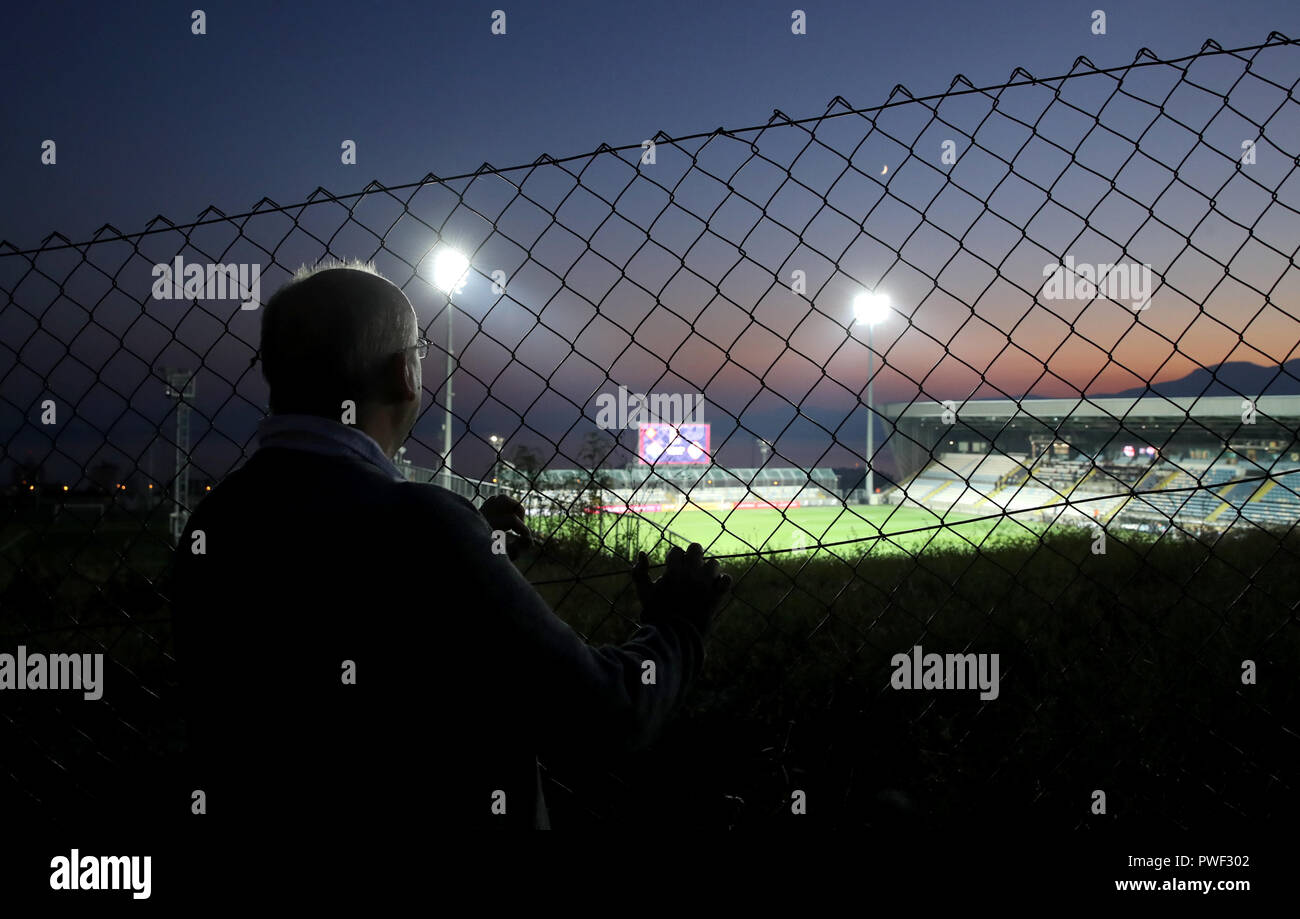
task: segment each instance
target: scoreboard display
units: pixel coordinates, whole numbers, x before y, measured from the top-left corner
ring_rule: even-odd
[[[641,464],[706,464],[710,462],[710,425],[706,423],[690,423],[677,426],[664,423],[639,424],[638,455]]]

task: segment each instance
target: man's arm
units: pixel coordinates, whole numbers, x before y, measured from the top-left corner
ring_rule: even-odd
[[[653,740],[677,703],[692,684],[705,658],[701,629],[672,610],[659,611],[652,625],[643,625],[624,645],[597,647],[590,646],[552,610],[506,556],[492,553],[491,528],[470,502],[443,489],[426,486],[410,486],[419,490],[424,527],[440,525],[450,573],[469,589],[463,595],[478,599],[477,607],[457,614],[481,617],[503,679],[516,689],[513,701],[520,706],[521,721],[548,745],[624,750],[642,748]]]

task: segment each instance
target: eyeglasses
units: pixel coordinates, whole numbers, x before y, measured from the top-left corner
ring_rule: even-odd
[[[422,360],[426,358],[431,342],[424,337],[420,337],[415,344],[400,350],[404,351],[409,350],[413,348],[417,349],[417,357]]]

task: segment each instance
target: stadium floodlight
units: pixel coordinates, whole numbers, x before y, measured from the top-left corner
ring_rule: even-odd
[[[868,333],[867,431],[866,480],[867,505],[875,505],[873,456],[874,452],[874,420],[873,387],[874,377],[872,332],[874,325],[887,319],[892,309],[892,302],[887,293],[872,291],[859,294],[854,298],[853,308],[856,321],[866,325]]]
[[[432,263],[432,281],[437,288],[448,294],[460,293],[467,282],[470,265],[469,259],[459,250],[449,247],[445,247],[439,250]]]
[[[853,302],[855,320],[870,327],[887,319],[892,307],[892,301],[886,293],[867,292],[857,295]]]

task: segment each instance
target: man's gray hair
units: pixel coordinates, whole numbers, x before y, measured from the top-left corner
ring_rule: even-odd
[[[344,399],[360,403],[376,396],[375,375],[384,359],[412,344],[416,331],[413,313],[403,291],[380,274],[372,264],[358,261],[329,259],[310,267],[304,266],[265,303],[261,325],[261,355],[263,374],[270,387],[270,404],[272,413],[304,413],[339,419]]]

